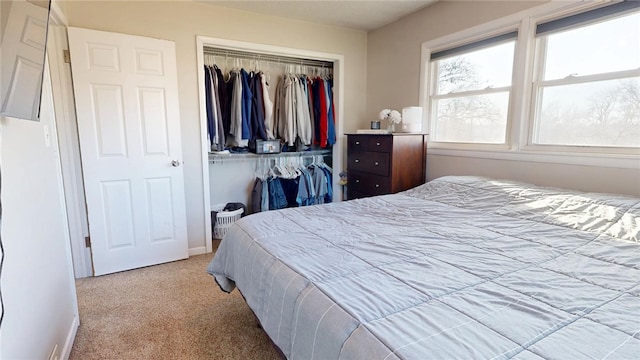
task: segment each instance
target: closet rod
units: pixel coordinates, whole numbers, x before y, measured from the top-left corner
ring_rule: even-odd
[[[308,150],[310,151],[296,152],[286,152],[274,154],[261,154],[259,155],[251,153],[239,154],[223,154],[209,153],[209,163],[217,163],[221,161],[232,161],[230,162],[253,160],[267,159],[290,158],[295,157],[304,158],[316,156],[332,156],[332,150]]]
[[[209,47],[204,47],[204,54],[212,56],[223,57],[237,58],[260,61],[266,61],[276,63],[291,65],[297,65],[318,67],[332,69],[333,67],[333,62],[328,61],[308,59],[284,56],[268,54],[247,52],[236,50],[225,49]]]

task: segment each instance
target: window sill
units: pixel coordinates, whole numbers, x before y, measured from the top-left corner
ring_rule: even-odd
[[[450,156],[512,161],[546,163],[591,166],[632,169],[636,169],[640,170],[640,155],[624,154],[600,154],[598,153],[543,151],[536,149],[510,150],[506,149],[485,149],[465,147],[465,148],[444,147],[440,144],[436,144],[428,143],[428,155]]]

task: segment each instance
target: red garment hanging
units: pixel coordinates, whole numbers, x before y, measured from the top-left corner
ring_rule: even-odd
[[[320,98],[320,118],[319,122],[320,136],[320,147],[324,148],[327,146],[328,138],[328,113],[325,86],[324,80],[320,78],[316,80],[320,82],[319,88],[320,88],[319,94]]]

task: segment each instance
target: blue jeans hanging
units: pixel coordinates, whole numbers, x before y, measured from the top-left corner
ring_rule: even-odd
[[[268,180],[269,194],[269,210],[275,210],[285,208],[287,207],[288,203],[281,184],[280,179],[276,177],[277,178],[272,178]]]

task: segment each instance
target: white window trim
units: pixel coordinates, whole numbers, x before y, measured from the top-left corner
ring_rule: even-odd
[[[431,103],[429,95],[434,93],[430,81],[434,74],[430,62],[430,56],[433,52],[486,38],[507,31],[519,30],[514,57],[514,71],[510,102],[506,144],[483,144],[440,142],[428,142],[428,154],[507,160],[623,168],[640,168],[640,149],[566,146],[532,145],[531,140],[533,121],[533,109],[530,101],[534,76],[534,60],[535,40],[533,36],[536,23],[550,19],[562,17],[577,11],[603,5],[612,1],[577,1],[573,2],[551,2],[484,24],[422,43],[421,50],[421,69],[419,99],[419,104],[423,109],[423,128],[430,131]]]
[[[458,92],[453,92],[436,95],[432,95],[430,98],[435,100],[450,99],[464,97],[483,95],[490,94],[505,92],[510,92],[512,87],[510,86],[503,86],[499,87],[489,87],[481,89],[460,91]]]

